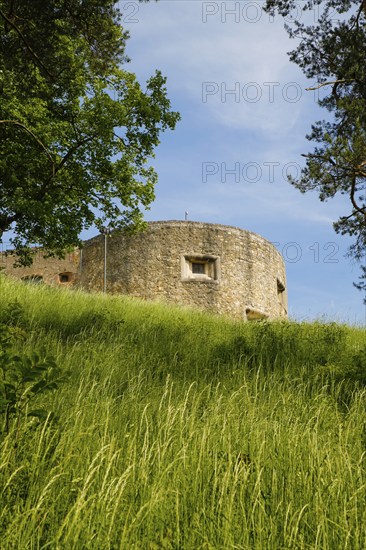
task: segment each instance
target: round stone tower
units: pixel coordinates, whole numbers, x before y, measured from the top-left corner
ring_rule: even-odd
[[[81,260],[80,285],[87,290],[101,291],[105,288],[108,293],[133,295],[148,300],[157,300],[195,307],[216,313],[229,315],[241,319],[251,319],[287,317],[287,297],[285,268],[283,258],[272,244],[257,234],[236,227],[189,221],[148,222],[147,231],[130,235],[117,231],[108,236],[100,235],[84,243]]]

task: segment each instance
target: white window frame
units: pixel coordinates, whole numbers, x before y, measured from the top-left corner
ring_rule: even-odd
[[[181,277],[182,281],[189,281],[212,282],[218,282],[220,278],[220,258],[216,256],[204,254],[183,254],[181,257]],[[193,273],[193,264],[200,264],[204,265],[204,273]]]

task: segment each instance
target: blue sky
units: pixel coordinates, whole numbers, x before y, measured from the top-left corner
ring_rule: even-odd
[[[175,131],[164,134],[154,162],[159,178],[155,201],[146,215],[147,220],[183,219],[186,211],[190,220],[233,225],[256,232],[276,244],[286,259],[290,317],[299,320],[325,319],[361,324],[366,323],[366,312],[361,293],[351,284],[358,276],[360,268],[345,257],[351,239],[337,235],[332,228],[332,221],[349,212],[349,201],[343,196],[322,204],[315,193],[302,194],[286,182],[286,173],[296,174],[303,161],[301,154],[310,151],[312,147],[305,137],[314,121],[325,117],[325,113],[316,105],[316,93],[304,89],[315,83],[305,80],[299,68],[290,62],[286,53],[297,45],[287,37],[281,18],[274,20],[261,11],[262,1],[202,2],[198,0],[162,0],[143,4],[129,0],[120,3],[126,28],[130,30],[127,52],[131,59],[129,70],[136,73],[141,84],[159,68],[168,79],[167,86],[173,108],[181,113],[182,119]],[[316,18],[316,12],[307,14],[309,23]]]

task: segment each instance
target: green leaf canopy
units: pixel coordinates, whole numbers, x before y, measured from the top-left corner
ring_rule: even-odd
[[[166,88],[166,79],[157,71],[142,89],[134,74],[121,68],[126,64],[125,47],[128,33],[123,30],[117,1],[99,0],[0,0],[0,238],[5,231],[12,229],[16,236],[12,241],[20,254],[32,243],[39,243],[52,254],[61,254],[66,249],[79,244],[79,233],[94,224],[100,229],[106,224],[112,227],[120,227],[132,224],[137,228],[142,222],[142,210],[153,202],[157,175],[147,161],[153,156],[161,131],[174,128],[180,115],[172,111]],[[22,254],[25,262],[28,254]]]

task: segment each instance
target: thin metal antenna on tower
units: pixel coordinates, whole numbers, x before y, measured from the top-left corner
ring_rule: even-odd
[[[188,211],[185,211],[185,219],[187,222],[188,218]]]

